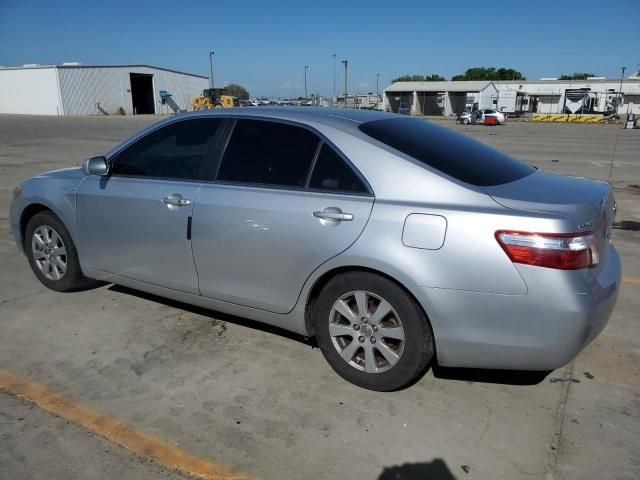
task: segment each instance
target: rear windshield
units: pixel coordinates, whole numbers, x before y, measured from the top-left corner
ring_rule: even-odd
[[[441,172],[466,183],[478,186],[492,186],[512,182],[535,172],[534,168],[501,152],[468,137],[443,127],[437,126],[423,120],[407,118],[393,118],[362,123],[359,127],[361,131],[379,141]]]

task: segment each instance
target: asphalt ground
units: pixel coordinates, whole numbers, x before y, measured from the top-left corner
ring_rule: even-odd
[[[521,373],[441,369],[429,371],[414,387],[398,392],[382,394],[363,390],[344,382],[330,369],[312,341],[244,319],[184,305],[112,285],[66,295],[47,290],[35,279],[24,257],[17,252],[9,230],[8,211],[12,188],[25,178],[46,170],[76,165],[89,156],[100,154],[157,118],[141,117],[54,118],[26,116],[0,116],[0,391],[0,479],[183,478],[191,471],[210,478],[315,479],[634,479],[640,478],[640,130],[622,130],[619,125],[588,125],[511,122],[499,127],[447,125],[546,170],[612,182],[620,210],[613,240],[622,257],[624,280],[616,308],[607,328],[572,364],[542,377]]]

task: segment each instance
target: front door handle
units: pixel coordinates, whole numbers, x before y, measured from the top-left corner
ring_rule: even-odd
[[[313,214],[314,217],[324,220],[341,221],[353,221],[353,215],[349,213],[344,213],[338,208],[332,207],[327,208],[322,211],[314,211]]]
[[[162,199],[163,203],[164,203],[170,206],[180,207],[187,206],[191,204],[191,200],[184,198],[179,194],[172,194]]]

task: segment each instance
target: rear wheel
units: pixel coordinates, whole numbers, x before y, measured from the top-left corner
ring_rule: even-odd
[[[31,268],[36,276],[46,287],[58,291],[69,291],[79,287],[86,279],[82,274],[75,246],[67,230],[60,220],[51,211],[44,211],[33,216],[29,221],[25,231],[24,246]]]
[[[381,276],[367,272],[351,272],[334,277],[324,288],[312,308],[318,343],[329,364],[343,378],[363,388],[380,391],[388,391],[400,389],[416,381],[425,371],[434,355],[433,339],[428,321],[414,299],[395,283]]]

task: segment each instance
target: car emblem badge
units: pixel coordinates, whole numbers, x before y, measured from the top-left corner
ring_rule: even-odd
[[[588,221],[588,222],[581,223],[578,228],[581,230],[587,229],[591,228],[594,224],[596,222],[592,221]]]

